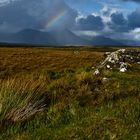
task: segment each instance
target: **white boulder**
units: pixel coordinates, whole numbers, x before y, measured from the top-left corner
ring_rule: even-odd
[[[109,69],[112,67],[109,65],[105,66]]]
[[[122,68],[121,67],[120,72],[126,72],[128,70],[126,68]]]
[[[126,72],[127,71],[127,67],[128,67],[126,63],[122,62],[120,66],[120,72]]]
[[[97,68],[94,73],[95,75],[99,75],[100,73],[100,72]]]

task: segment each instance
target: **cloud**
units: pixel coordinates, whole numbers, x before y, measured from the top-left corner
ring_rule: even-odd
[[[112,38],[112,39],[127,39],[130,35],[128,37],[128,34],[132,34],[132,31],[139,26],[139,19],[137,22],[136,18],[137,20],[139,16],[139,14],[138,10],[135,11],[130,13],[128,16],[126,14],[124,17],[123,13],[123,9],[122,11],[116,8],[112,8],[112,9],[106,6],[99,12],[91,15],[85,16],[87,17],[81,15],[81,17],[79,16],[77,23],[77,30],[78,28],[77,34],[91,36],[97,36],[99,35]],[[135,34],[137,34],[133,32],[133,36]],[[137,38],[133,38],[134,40]],[[134,21],[133,18],[135,18],[135,19]],[[121,35],[121,38],[120,37]]]
[[[106,5],[98,12],[90,14],[92,15],[86,16],[80,15],[77,22],[77,26],[79,30],[76,32],[78,35],[89,36],[103,36],[111,38],[117,40],[124,41],[124,43],[128,43],[129,45],[136,44],[136,45],[140,44],[139,37],[140,37],[139,32],[140,34],[140,19],[139,21],[140,14],[140,10],[138,9],[135,10],[130,12],[130,10],[126,15],[124,9],[121,9],[117,7],[113,7],[111,8]]]
[[[109,6],[107,4],[105,5],[104,6],[101,10],[100,9],[99,16],[101,16],[101,17],[105,23],[112,21],[111,20],[111,15],[113,15],[113,14],[121,12],[121,9],[117,7],[113,7]]]
[[[1,7],[0,10],[0,16],[1,26],[7,25],[7,30],[15,30],[21,27],[25,27],[30,25],[30,27],[35,25],[33,24],[36,23],[35,18],[32,17],[34,16],[29,15],[25,8],[24,8],[20,5],[18,4],[21,2],[16,2],[18,3],[11,3]],[[10,29],[8,28],[9,26],[10,28]]]
[[[115,31],[118,32],[127,32],[131,30],[133,30],[137,28],[140,28],[140,19],[139,21],[140,14],[140,10],[138,9],[136,9],[136,10],[132,12],[128,15],[125,17],[124,17],[123,13],[119,12],[114,13],[110,16],[111,20],[112,21],[108,22],[108,24],[109,28],[110,28]]]
[[[110,38],[119,40],[123,41],[124,39],[124,43],[130,45],[140,45],[140,38],[139,40],[140,36],[140,28],[136,28],[136,29],[128,31],[129,32],[114,32],[110,35],[107,36],[110,37]]]
[[[124,17],[122,13],[115,13],[111,15],[112,22],[117,25],[122,25],[127,24],[127,21]]]
[[[81,30],[83,31],[77,31],[74,33],[80,36],[83,36],[86,37],[84,36],[89,37],[99,36],[101,34],[99,32],[93,31],[85,31]]]
[[[70,8],[64,1],[65,0],[39,0],[41,1],[35,0],[14,0],[16,1],[12,1],[7,4],[0,7],[0,28],[1,30],[14,31],[20,30],[26,28],[43,29],[47,29],[55,26],[55,24],[60,27],[67,28],[68,28],[73,25],[77,16],[77,12]],[[51,25],[52,23],[52,27]]]
[[[129,25],[132,29],[139,28],[140,26],[140,18],[139,20],[140,14],[140,10],[138,9],[136,10],[129,15],[128,16],[128,21]]]
[[[140,42],[140,28],[136,28],[136,29],[130,31],[128,35],[129,35],[131,39],[134,38],[132,39]]]
[[[101,30],[104,28],[104,24],[101,17],[99,16],[89,15],[85,18],[80,18],[78,21],[76,27],[77,25],[77,29],[82,30],[92,30],[96,31]]]
[[[122,1],[126,1],[124,2],[129,1],[136,2],[140,2],[140,0],[120,0]]]
[[[126,18],[125,19],[122,13],[115,12],[117,13],[113,13],[111,16],[111,22],[108,23],[108,26],[113,30],[117,32],[124,32],[129,30],[128,21]]]

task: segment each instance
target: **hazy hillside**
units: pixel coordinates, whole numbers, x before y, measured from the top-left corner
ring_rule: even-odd
[[[24,29],[26,30],[22,30],[16,33],[4,34],[0,34],[0,42],[11,43],[18,43],[29,44],[33,44],[38,45],[36,44],[45,45],[92,45],[90,46],[99,45],[113,45],[118,46],[116,45],[121,45],[123,44],[119,42],[112,39],[101,36],[98,36],[91,39],[89,38],[85,39],[84,37],[80,36],[78,36],[69,30],[68,29],[62,30],[55,30],[48,32],[44,32],[36,30],[30,29]]]
[[[50,33],[54,38],[57,43],[57,44],[62,45],[87,45],[91,43],[87,40],[85,39],[84,39],[81,37],[74,34],[74,33],[67,29],[63,30],[58,30],[50,32]]]
[[[2,42],[15,43],[31,44],[37,44],[35,45],[40,44],[56,44],[56,43],[53,37],[48,33],[35,30],[30,29],[26,29],[24,30],[23,30],[19,32],[11,34],[5,34],[4,37],[1,33],[0,37],[0,41]]]
[[[106,37],[102,36],[99,36],[95,37],[91,39],[89,40],[91,40],[91,44],[100,45],[109,45],[112,46],[110,45],[117,46],[123,46],[123,42],[122,44],[120,40],[120,42]],[[124,42],[124,44],[125,44],[125,43]]]

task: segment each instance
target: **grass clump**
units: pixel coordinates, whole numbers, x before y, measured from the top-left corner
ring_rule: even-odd
[[[49,97],[47,94],[46,90],[45,83],[37,81],[33,81],[28,79],[10,79],[8,80],[4,80],[0,81],[1,86],[0,89],[0,106],[1,104],[0,119],[1,124],[0,128],[2,129],[2,127],[6,124],[3,124],[8,122],[10,123],[14,123],[26,121],[36,114],[36,113],[40,112],[44,110],[46,106],[48,106],[50,101]]]

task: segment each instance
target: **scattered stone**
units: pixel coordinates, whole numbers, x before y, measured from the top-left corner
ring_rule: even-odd
[[[96,69],[94,73],[94,75],[100,75],[100,70],[103,69],[115,70],[119,70],[119,72],[124,73],[129,70],[129,68],[133,66],[132,64],[139,64],[140,66],[140,51],[136,50],[132,50],[120,49],[114,52],[107,52],[104,54],[105,58],[105,60],[99,64],[100,65],[96,67]],[[108,81],[108,79],[104,77],[102,80],[102,82],[104,82]],[[95,69],[93,66],[92,69]]]
[[[100,91],[99,88],[95,88],[94,91],[99,92]]]
[[[77,55],[81,52],[78,51],[74,51],[74,54]]]
[[[109,65],[105,66],[109,69],[112,67]]]
[[[105,52],[104,56],[106,57],[107,56],[111,54],[111,52]]]
[[[122,72],[126,72],[131,64],[133,63],[134,64],[140,64],[140,51],[134,50],[118,49],[120,50],[118,50],[114,52],[106,52],[104,56],[106,56],[105,60],[96,68],[100,69],[104,68],[111,69],[119,69],[121,73]]]
[[[125,53],[126,49],[119,49],[121,50],[117,50],[120,52]]]
[[[112,53],[110,52],[105,52],[106,55],[110,55]]]
[[[94,65],[91,69],[95,69]]]
[[[126,72],[128,70],[126,68],[122,68],[121,67],[120,72]]]
[[[100,73],[100,72],[97,68],[94,73],[94,75],[99,75]]]
[[[104,83],[108,82],[108,78],[104,77],[102,80],[103,84]]]
[[[122,62],[120,66],[120,72],[126,72],[127,71],[127,67],[128,67],[126,63]]]

